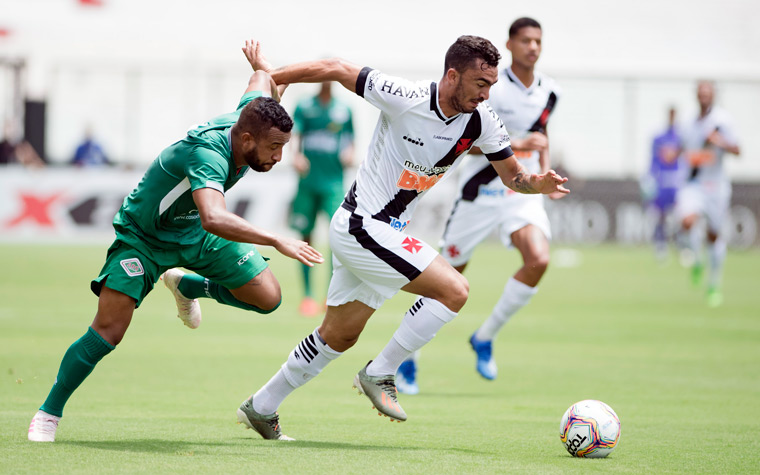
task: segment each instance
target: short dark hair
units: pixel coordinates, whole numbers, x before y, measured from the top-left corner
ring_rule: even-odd
[[[287,133],[291,131],[293,127],[293,121],[283,107],[275,100],[269,97],[259,97],[254,99],[244,107],[235,126],[238,130],[237,133],[248,132],[255,138],[259,138],[266,134],[273,126],[283,132]]]
[[[459,37],[454,44],[451,45],[446,54],[444,68],[444,75],[451,67],[460,73],[465,70],[474,62],[478,59],[483,60],[488,66],[497,67],[501,56],[496,47],[489,40],[477,36],[465,35]]]
[[[521,17],[514,21],[511,25],[508,32],[509,38],[511,38],[518,34],[521,29],[527,27],[533,27],[541,29],[540,23],[534,19],[529,17]]]

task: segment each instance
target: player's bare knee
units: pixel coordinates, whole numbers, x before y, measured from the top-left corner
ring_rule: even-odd
[[[544,274],[549,264],[549,254],[541,254],[536,256],[527,263],[529,268],[540,277],[540,276]]]
[[[446,290],[445,297],[438,300],[453,312],[459,312],[466,302],[469,295],[469,283],[463,275],[458,274],[458,276],[450,286]]]
[[[336,351],[343,352],[355,345],[362,331],[356,331],[349,328],[344,328],[338,329],[331,326],[325,326],[324,324],[318,328],[319,334],[328,346]]]
[[[122,321],[115,319],[108,319],[97,316],[91,326],[101,337],[113,346],[117,346],[122,340],[128,327],[128,323],[125,325]]]
[[[270,299],[261,304],[256,306],[260,309],[257,313],[268,314],[273,312],[282,304],[282,299],[280,298],[276,300]]]

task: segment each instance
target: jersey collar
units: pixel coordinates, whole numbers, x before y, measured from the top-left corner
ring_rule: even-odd
[[[439,101],[439,97],[437,83],[433,82],[432,81],[430,91],[430,110],[435,112],[439,119],[443,121],[447,125],[451,124],[455,120],[463,113],[460,112],[449,118],[444,115],[440,108]]]
[[[532,84],[527,88],[516,75],[515,75],[510,66],[504,69],[506,75],[510,82],[514,83],[517,87],[524,91],[528,92],[532,92],[534,88],[538,87],[542,84],[539,76],[534,70],[534,79]]]
[[[230,166],[232,171],[236,176],[241,174],[246,175],[248,166],[244,165],[238,168],[235,162],[235,158],[234,158],[232,145],[231,132],[232,127],[229,127],[226,132],[226,136],[230,153]]]

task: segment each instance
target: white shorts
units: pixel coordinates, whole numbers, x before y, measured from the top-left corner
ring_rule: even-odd
[[[441,254],[452,266],[457,267],[467,263],[470,259],[476,247],[494,231],[498,230],[500,239],[506,247],[512,246],[511,237],[512,233],[528,225],[534,225],[543,232],[547,239],[551,239],[551,230],[548,216],[543,205],[543,195],[511,194],[497,201],[492,200],[486,205],[480,204],[477,200],[473,201],[457,200],[450,216],[442,239]]]
[[[679,190],[676,196],[676,206],[675,210],[677,218],[681,220],[690,215],[696,214],[706,216],[708,229],[719,234],[729,213],[732,190],[729,182],[704,182],[694,181],[686,184]]]
[[[379,308],[383,302],[391,297],[428,267],[438,254],[432,246],[401,231],[393,229],[390,225],[382,221],[364,217],[340,207],[332,217],[329,232],[329,241],[333,257],[333,271],[328,290],[327,305],[336,306],[357,300],[375,309]]]

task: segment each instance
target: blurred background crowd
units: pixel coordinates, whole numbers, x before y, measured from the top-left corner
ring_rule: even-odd
[[[570,177],[571,198],[547,204],[556,242],[592,244],[607,241],[633,244],[650,243],[659,225],[669,236],[675,227],[653,207],[653,140],[670,129],[669,110],[674,109],[673,130],[698,115],[697,81],[713,81],[716,102],[732,116],[742,153],[725,159],[725,167],[735,186],[726,234],[731,248],[760,246],[760,135],[756,134],[760,101],[760,31],[753,24],[760,14],[760,4],[753,0],[643,1],[620,4],[593,0],[515,4],[492,1],[463,6],[460,2],[385,2],[360,5],[343,0],[270,2],[223,0],[211,4],[197,0],[0,0],[0,119],[3,125],[0,152],[0,239],[6,241],[36,239],[109,239],[113,213],[147,166],[164,147],[177,140],[196,123],[232,109],[243,92],[250,70],[239,48],[250,37],[260,40],[274,65],[335,55],[411,79],[438,79],[442,73],[441,54],[460,33],[488,37],[509,61],[504,46],[510,21],[525,15],[538,19],[543,27],[544,50],[538,67],[558,82],[564,94],[552,118],[552,164]],[[265,180],[250,180],[229,196],[234,211],[271,229],[287,229],[290,203],[298,185],[298,151],[291,146],[284,161]],[[349,186],[356,167],[364,157],[378,111],[339,86],[332,93],[352,111],[354,159],[345,170]],[[435,242],[451,204],[455,180],[446,180],[436,187],[415,216],[416,231]],[[319,85],[295,85],[284,94],[283,105],[293,115],[299,102],[318,93]],[[464,16],[476,19],[455,28]]]

